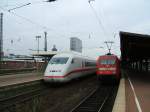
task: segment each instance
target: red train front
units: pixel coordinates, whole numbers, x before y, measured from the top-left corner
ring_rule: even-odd
[[[120,78],[120,61],[116,55],[102,55],[104,56],[99,56],[99,58],[97,60],[97,75],[99,80],[104,81],[104,80],[106,81],[108,79],[113,79],[111,80],[116,81],[118,82]]]

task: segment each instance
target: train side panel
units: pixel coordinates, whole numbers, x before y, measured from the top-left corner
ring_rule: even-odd
[[[54,56],[47,67],[44,75],[44,80],[47,82],[67,82],[72,80],[73,79],[79,78],[96,72],[96,64],[96,60],[88,59],[87,57],[71,54],[61,54]],[[65,61],[62,59],[67,59],[64,64],[60,63],[59,62],[61,59],[63,63]],[[93,63],[95,63],[95,65],[92,66]],[[58,60],[58,63],[57,61]]]

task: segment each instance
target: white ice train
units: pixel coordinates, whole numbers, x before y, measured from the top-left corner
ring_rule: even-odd
[[[61,53],[63,54],[58,54],[52,57],[52,58],[49,62],[45,71],[44,76],[44,81],[49,82],[67,82],[73,79],[85,76],[87,75],[96,73],[96,60],[92,59],[88,57],[85,57],[81,55],[70,53]]]

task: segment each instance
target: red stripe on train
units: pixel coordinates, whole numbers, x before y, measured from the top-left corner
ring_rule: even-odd
[[[95,73],[96,72],[96,68],[80,68],[81,69],[78,69],[71,71],[63,76],[45,76],[43,77],[54,78],[63,78],[73,73],[81,72],[85,71],[94,70],[95,69]]]

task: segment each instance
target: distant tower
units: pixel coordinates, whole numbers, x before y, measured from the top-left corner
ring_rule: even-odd
[[[47,51],[47,32],[44,32],[45,38],[44,46],[45,44],[44,48],[44,51]]]
[[[57,51],[56,46],[57,45],[53,45],[52,51]]]
[[[3,54],[3,13],[0,13],[0,62],[2,60]]]
[[[70,50],[80,52],[82,52],[82,42],[79,38],[75,37],[71,37],[70,40]]]

